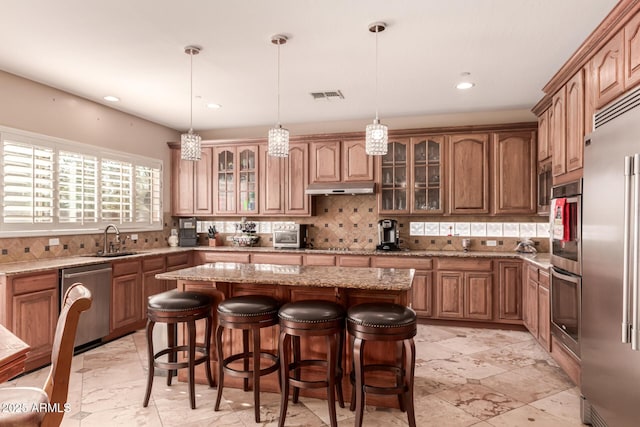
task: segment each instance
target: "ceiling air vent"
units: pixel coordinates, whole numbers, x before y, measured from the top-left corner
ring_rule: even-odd
[[[312,96],[314,100],[328,100],[326,101],[340,100],[344,99],[344,96],[340,90],[336,90],[334,91],[312,92],[311,95]]]

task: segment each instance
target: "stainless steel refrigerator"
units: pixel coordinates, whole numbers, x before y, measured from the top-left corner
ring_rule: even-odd
[[[640,425],[640,319],[639,314],[640,294],[639,283],[640,229],[639,225],[640,183],[640,89],[598,111],[595,117],[595,131],[585,140],[583,194],[582,249],[583,260],[581,350],[582,382],[581,386],[583,422],[597,426],[622,427]]]

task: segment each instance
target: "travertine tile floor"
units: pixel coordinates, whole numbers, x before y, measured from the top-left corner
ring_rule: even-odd
[[[420,325],[416,341],[417,354],[415,388],[417,426],[551,426],[582,425],[579,416],[579,391],[527,332],[444,326]],[[167,388],[164,377],[156,377],[149,406],[142,408],[146,382],[146,341],[141,331],[74,357],[70,382],[69,401],[72,409],[64,418],[62,426],[239,426],[255,426],[251,394],[225,387],[221,411],[213,412],[216,389],[201,385],[196,385],[197,409],[189,409],[186,383],[179,383]],[[328,426],[328,411],[324,400],[301,398],[301,404],[290,403],[286,422],[288,426]],[[406,414],[396,410],[367,407],[364,418],[364,426],[407,426]],[[279,412],[279,394],[261,393],[262,426],[277,426]],[[1,385],[7,388],[14,385],[41,386],[47,373],[46,368]],[[339,426],[352,426],[355,420],[350,410],[337,407]]]

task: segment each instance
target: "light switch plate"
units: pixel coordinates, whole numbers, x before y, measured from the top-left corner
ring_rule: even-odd
[[[49,246],[55,246],[60,245],[60,243],[59,238],[50,238],[49,241]]]
[[[486,246],[490,247],[494,247],[497,246],[497,241],[495,240],[487,240],[486,242]]]

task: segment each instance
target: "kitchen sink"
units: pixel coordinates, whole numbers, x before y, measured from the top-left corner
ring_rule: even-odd
[[[101,257],[108,258],[119,257],[135,255],[141,253],[137,251],[127,251],[115,252],[103,253],[102,251],[96,252],[98,253],[88,255],[88,256],[95,257]]]

